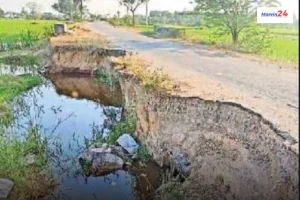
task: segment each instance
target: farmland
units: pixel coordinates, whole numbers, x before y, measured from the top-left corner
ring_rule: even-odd
[[[0,19],[0,52],[3,51],[11,50],[16,49],[20,49],[26,47],[30,47],[32,46],[41,39],[49,35],[53,32],[52,28],[55,21],[41,21],[37,20],[33,21],[29,20],[16,20]]]
[[[297,64],[299,60],[298,55],[298,29],[274,28],[269,28],[270,33],[271,37],[270,47],[266,49],[259,53],[254,54],[256,55],[270,60],[279,61],[287,63]],[[231,43],[231,35],[214,35],[215,30],[211,28],[191,27],[177,26],[167,25],[165,26],[176,28],[185,29],[184,34],[181,34],[178,39],[189,42],[195,44],[201,43],[202,44],[215,45],[219,47],[225,48],[229,48]],[[154,25],[147,26],[143,25],[139,25],[134,28],[142,34],[150,36],[154,35]],[[241,32],[240,38],[242,38],[245,32]]]

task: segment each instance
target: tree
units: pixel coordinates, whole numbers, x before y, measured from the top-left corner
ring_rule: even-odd
[[[238,43],[239,34],[243,29],[252,25],[255,23],[256,15],[256,10],[258,6],[266,6],[270,7],[275,6],[279,4],[278,0],[194,0],[197,4],[195,10],[201,11],[201,13],[205,15],[212,24],[213,26],[222,28],[223,31],[230,33],[232,37],[233,45],[236,47]]]
[[[41,12],[41,6],[37,3],[33,1],[29,2],[26,4],[26,6],[29,10],[29,12],[31,16],[33,19],[37,19]]]
[[[0,18],[4,17],[5,14],[4,9],[3,11],[0,7]]]
[[[132,25],[135,26],[135,13],[138,8],[144,3],[148,0],[119,0],[120,4],[120,5],[124,5],[132,14]]]
[[[76,10],[77,8],[80,12],[81,20],[83,20],[84,10],[86,10],[86,9],[83,4],[85,4],[83,3],[87,0],[73,0]]]
[[[24,7],[23,6],[20,14],[22,18],[27,18],[29,14],[28,13]]]
[[[74,8],[73,0],[58,0],[58,3],[53,4],[52,7],[55,10],[60,13],[64,14],[68,16],[70,20],[73,20],[73,16]]]
[[[150,0],[145,0],[146,8],[146,24],[148,27],[149,23],[149,13],[148,4]]]

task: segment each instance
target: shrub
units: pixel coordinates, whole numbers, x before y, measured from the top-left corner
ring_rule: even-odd
[[[269,29],[263,28],[259,26],[254,26],[244,29],[241,35],[240,46],[244,51],[252,53],[260,53],[269,48],[270,48],[272,37],[271,39],[271,35]]]

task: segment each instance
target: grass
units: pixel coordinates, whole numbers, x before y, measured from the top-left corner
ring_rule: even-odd
[[[31,47],[38,43],[38,41],[42,39],[47,37],[53,33],[53,25],[56,21],[39,21],[12,19],[0,19],[0,51],[7,51],[17,49],[21,49]]]
[[[16,76],[6,75],[2,75],[4,76],[0,76],[0,105],[12,100],[12,99],[26,90],[31,88],[41,83],[41,79],[39,76],[27,75]]]
[[[146,64],[143,60],[136,56],[132,56],[128,55],[122,58],[118,58],[115,60],[115,64],[117,64],[117,68],[121,70],[126,70],[130,73],[135,75],[141,82],[146,89],[152,91],[158,91],[171,92],[176,90],[177,86],[168,75],[161,70],[151,70]]]
[[[125,133],[129,134],[133,134],[135,130],[136,126],[136,118],[133,116],[128,116],[124,118],[121,121],[114,125],[113,126],[110,132],[107,137],[103,137],[100,142],[103,143],[105,143],[113,145],[115,144],[119,137]]]
[[[141,160],[141,161],[145,163],[151,160],[152,157],[149,152],[146,146],[145,145],[141,145],[138,150],[137,153],[137,158]]]
[[[32,55],[14,55],[10,56],[0,57],[0,63],[7,65],[18,66],[31,66],[40,65],[41,61],[41,60],[38,56]]]
[[[0,124],[5,124],[9,123],[12,119],[12,114],[10,110],[10,107],[8,103],[9,102],[14,98],[19,95],[23,92],[41,83],[42,79],[38,76],[27,75],[15,76],[7,75],[4,75],[0,76]]]
[[[45,33],[45,29],[52,28],[52,27],[56,21],[40,20],[29,20],[11,19],[0,19],[0,27],[1,27],[0,31],[0,35],[4,36],[15,35],[20,33],[24,31],[24,30],[28,30],[39,34],[41,36]]]
[[[41,83],[41,79],[39,76],[27,75],[18,76],[2,75],[0,78],[0,164],[0,177],[10,178],[15,184],[12,193],[9,197],[9,199],[20,199],[25,200],[38,199],[48,193],[50,188],[54,186],[52,180],[48,178],[48,168],[46,156],[46,147],[47,141],[41,138],[38,128],[33,127],[28,131],[27,136],[21,139],[16,137],[16,135],[3,127],[9,123],[7,116],[13,116],[9,111],[9,106],[8,102],[12,101],[17,96],[23,92]],[[24,158],[30,154],[35,154],[35,159],[33,165],[26,165]],[[45,174],[41,174],[41,170],[45,170]]]
[[[119,78],[116,73],[113,73],[112,70],[107,69],[102,67],[103,68],[98,68],[94,73],[94,78],[100,83],[111,88],[114,88],[119,86]]]
[[[40,173],[44,169],[46,174],[48,172],[46,156],[46,141],[41,138],[39,133],[37,129],[31,129],[27,136],[24,140],[17,139],[10,137],[7,132],[0,131],[0,177],[4,177],[8,178],[13,181],[15,185],[9,199],[18,199],[27,200],[38,199],[45,195],[49,192],[49,188],[53,188],[54,184],[48,177]],[[35,155],[35,159],[34,164],[29,166],[25,164],[24,157],[30,153]]]

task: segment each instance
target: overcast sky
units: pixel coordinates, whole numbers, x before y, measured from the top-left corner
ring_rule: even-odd
[[[150,10],[164,10],[175,11],[192,10],[194,5],[188,3],[194,0],[150,0],[149,7]],[[119,9],[124,15],[125,11],[122,7],[120,7],[117,0],[88,0],[87,6],[92,13],[105,14],[109,14],[114,15]],[[25,6],[28,1],[35,1],[39,3],[42,7],[42,11],[53,11],[51,7],[52,4],[58,0],[0,0],[0,7],[6,11],[21,11],[21,8]],[[299,16],[299,9],[298,11],[299,0],[281,0],[283,6],[289,6],[293,8],[296,15]],[[145,7],[140,7],[137,13],[144,13]]]

